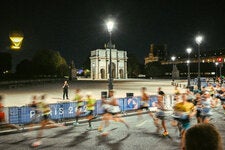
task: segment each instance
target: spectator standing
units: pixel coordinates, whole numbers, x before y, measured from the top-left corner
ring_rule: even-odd
[[[63,100],[64,100],[66,96],[66,99],[70,99],[68,97],[68,93],[69,85],[67,81],[64,81],[63,88]]]

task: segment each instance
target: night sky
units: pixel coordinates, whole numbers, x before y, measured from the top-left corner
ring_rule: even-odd
[[[77,67],[80,67],[82,63],[86,60],[89,55],[91,50],[102,48],[109,38],[104,21],[110,17],[116,21],[116,27],[113,31],[112,36],[113,43],[116,44],[116,48],[120,50],[125,50],[136,55],[140,62],[144,64],[144,58],[149,54],[149,48],[151,43],[160,44],[167,44],[168,48],[168,52],[172,55],[178,52],[185,52],[186,47],[190,46],[196,49],[194,38],[197,33],[201,33],[204,37],[202,45],[202,49],[208,50],[225,48],[225,0],[118,0],[35,0],[2,0],[0,7],[0,51],[9,51],[10,42],[8,36],[10,31],[15,30],[19,30],[23,32],[25,37],[21,51],[14,53],[14,58],[18,61],[25,58],[29,58],[39,49],[51,49],[59,51],[64,58],[68,61],[74,60]]]

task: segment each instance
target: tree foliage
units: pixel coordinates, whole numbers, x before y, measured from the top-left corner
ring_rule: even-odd
[[[7,71],[11,70],[12,66],[12,57],[10,53],[2,52],[0,54],[0,73],[1,75],[4,71],[9,70]]]
[[[51,50],[40,50],[36,52],[32,59],[32,61],[25,60],[20,63],[17,67],[17,73],[20,75],[26,76],[27,75],[46,75],[57,76],[61,77],[67,75],[68,75],[69,69],[67,64],[65,60],[60,54],[59,52]]]
[[[31,77],[33,74],[33,68],[32,61],[31,61],[27,59],[23,60],[16,66],[16,74],[20,76],[27,77]]]
[[[165,75],[166,70],[165,66],[161,65],[161,63],[159,62],[154,62],[146,64],[145,69],[147,77],[161,77]]]
[[[128,58],[127,67],[128,77],[138,77],[138,75],[142,73],[143,69],[142,71],[142,67],[138,61],[137,57],[133,54],[131,53],[130,55],[128,52]]]

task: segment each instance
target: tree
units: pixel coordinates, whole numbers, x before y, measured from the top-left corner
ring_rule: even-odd
[[[12,67],[12,57],[10,53],[2,52],[0,54],[0,73],[2,76],[3,72],[8,71],[10,71]]]
[[[142,68],[139,62],[138,61],[137,57],[133,54],[131,53],[130,55],[128,52],[128,58],[127,67],[128,77],[138,77],[139,74],[143,72],[142,71],[141,68]]]
[[[145,69],[145,70],[147,77],[161,77],[165,75],[166,69],[165,67],[167,67],[162,65],[161,64],[158,60],[157,62],[153,62],[146,64]]]
[[[34,73],[33,74],[33,70],[32,61],[31,61],[27,59],[26,59],[22,61],[16,66],[16,74],[20,76],[21,77],[32,77]]]
[[[34,73],[37,75],[57,75],[62,77],[63,76],[68,75],[69,69],[68,71],[68,66],[65,60],[60,54],[59,52],[51,50],[40,50],[34,55],[33,60],[33,67],[35,68]]]

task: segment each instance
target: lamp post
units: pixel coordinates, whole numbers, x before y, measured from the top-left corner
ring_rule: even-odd
[[[111,54],[112,44],[111,39],[112,29],[113,31],[114,22],[112,21],[108,21],[106,24],[108,30],[109,36],[110,40],[109,38],[109,44],[110,54],[109,58],[110,56],[109,61],[109,78],[108,82],[109,80],[108,87],[108,92],[113,89],[113,85],[112,72],[112,60],[111,56],[112,58]]]
[[[198,89],[201,90],[201,86],[200,75],[200,61],[201,63],[200,54],[200,45],[203,39],[204,38],[200,35],[196,36],[195,40],[198,46],[198,78],[197,76],[198,80]]]
[[[215,62],[215,69],[216,67],[215,74],[215,79],[217,76],[217,68],[219,64],[218,62]]]
[[[175,56],[172,56],[171,59],[173,62],[172,77],[172,82],[174,82],[174,78],[175,68],[175,63],[174,62],[176,58]]]
[[[187,86],[189,89],[190,85],[190,54],[192,51],[192,49],[191,48],[187,48],[186,50],[188,54],[187,67],[188,65],[188,77],[187,75],[188,82]]]

